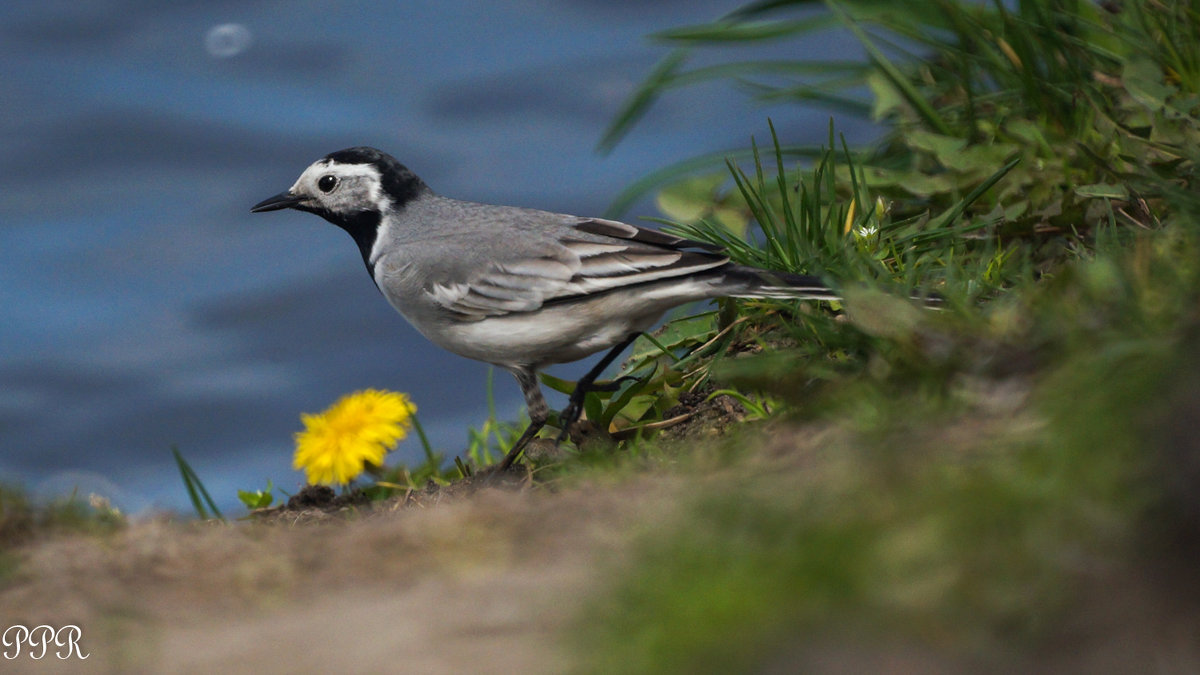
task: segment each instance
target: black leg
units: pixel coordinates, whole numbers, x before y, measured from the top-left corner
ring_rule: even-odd
[[[502,471],[510,467],[520,455],[525,447],[545,424],[549,415],[549,408],[540,390],[535,370],[528,368],[511,370],[516,378],[524,396],[531,421],[529,425],[518,439],[509,452],[498,465],[498,470]]]
[[[578,381],[575,389],[569,398],[568,404],[560,416],[561,430],[555,443],[561,443],[567,436],[570,428],[578,419],[582,412],[584,399],[588,391],[594,390],[594,382],[613,361],[639,336],[641,332],[635,332],[625,338],[602,357],[599,362]]]
[[[504,458],[497,466],[497,470],[502,471],[511,466],[521,454],[526,446],[536,435],[545,424],[549,416],[549,408],[540,390],[535,370],[530,368],[511,369],[523,392],[531,422]],[[574,391],[571,395],[567,406],[561,415],[562,429],[556,443],[564,439],[570,426],[576,422],[581,414],[583,401],[587,392],[593,389],[594,382],[602,373],[641,333],[632,333],[612,348],[578,382]]]

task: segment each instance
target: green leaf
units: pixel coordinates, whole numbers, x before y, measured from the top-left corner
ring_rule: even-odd
[[[1155,112],[1163,109],[1167,100],[1176,90],[1164,84],[1164,78],[1162,70],[1156,63],[1146,58],[1135,58],[1126,63],[1122,73],[1122,82],[1126,90],[1136,101],[1148,109]]]
[[[603,403],[600,396],[601,392],[588,392],[583,401],[584,414],[588,420],[599,421],[604,418],[604,412]]]
[[[670,220],[684,222],[693,222],[706,218],[714,220],[733,233],[742,236],[745,232],[748,225],[744,203],[732,195],[722,195],[720,189],[728,180],[728,174],[724,172],[689,177],[665,188],[656,196],[656,205]]]
[[[1114,185],[1110,184],[1092,184],[1088,185],[1079,186],[1074,189],[1077,196],[1088,198],[1103,198],[1125,200],[1129,198],[1127,186],[1118,184]]]
[[[637,421],[651,405],[656,398],[653,394],[645,393],[659,386],[655,382],[654,371],[642,379],[634,381],[622,390],[597,417],[589,417],[595,420],[606,429],[618,415],[630,422]],[[649,403],[643,404],[642,399],[649,399]]]
[[[544,372],[539,372],[538,375],[541,383],[555,391],[569,395],[574,392],[576,386],[575,382],[556,377]]]
[[[704,343],[716,333],[716,312],[707,312],[697,315],[673,321],[665,325],[656,335],[655,339],[669,350],[673,350]],[[632,354],[629,359],[631,363],[644,361],[647,357],[656,358],[662,353],[657,345],[641,337],[634,345]]]
[[[254,510],[269,507],[273,502],[273,485],[269,479],[265,490],[252,491],[237,490],[238,499],[249,509]]]
[[[967,143],[966,139],[934,133],[919,129],[913,129],[904,135],[905,142],[911,147],[932,154],[940,160],[944,157],[948,157],[961,152]]]
[[[873,96],[873,101],[871,107],[871,119],[876,122],[881,121],[892,113],[902,109],[905,102],[904,96],[889,78],[878,69],[873,69],[866,77],[866,82]]]
[[[921,130],[913,130],[904,135],[906,143],[914,148],[931,154],[946,168],[959,173],[980,173],[993,171],[994,167],[1003,163],[1020,149],[1016,145],[1003,143],[979,144],[968,144],[966,139],[957,137],[940,135]]]
[[[872,188],[891,187],[901,189],[915,196],[924,197],[951,192],[957,188],[959,183],[957,178],[948,174],[929,175],[908,171],[895,171],[878,167],[862,166],[862,174],[868,186]],[[844,176],[849,179],[848,172]]]
[[[711,213],[718,190],[729,179],[725,171],[688,177],[662,189],[656,197],[656,206],[669,218],[681,221],[693,221]]]
[[[609,415],[609,421],[618,417],[626,420],[630,425],[639,422],[643,417],[655,404],[659,399],[658,395],[652,394],[639,394],[630,397],[621,407],[613,411],[614,414]]]
[[[999,143],[992,144],[975,144],[967,147],[958,152],[938,157],[939,161],[950,170],[966,174],[990,173],[996,166],[1002,164],[1020,150],[1014,145]]]
[[[1044,150],[1049,154],[1051,150],[1044,133],[1044,129],[1039,125],[1028,120],[1020,119],[1005,121],[1004,128],[1008,134],[1029,144],[1035,145]]]

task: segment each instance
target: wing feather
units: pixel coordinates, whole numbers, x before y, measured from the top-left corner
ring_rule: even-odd
[[[546,304],[712,269],[728,262],[719,247],[615,221],[563,217],[564,222],[549,230],[537,230],[544,248],[534,255],[514,255],[483,266],[462,282],[433,285],[428,292],[438,305],[469,320],[479,320],[491,316],[536,311]],[[517,250],[529,250],[531,246],[513,246]]]

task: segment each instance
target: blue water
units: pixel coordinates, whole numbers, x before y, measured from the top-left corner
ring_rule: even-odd
[[[492,3],[464,2],[77,2],[71,2],[5,3],[0,12],[0,349],[0,478],[48,494],[101,492],[127,510],[188,507],[169,449],[179,447],[221,504],[232,505],[236,489],[261,489],[268,479],[291,492],[303,481],[289,466],[300,412],[319,412],[343,394],[370,386],[409,392],[436,447],[453,456],[465,447],[467,427],[484,419],[486,366],[443,353],[425,342],[378,296],[346,234],[311,215],[289,212],[251,216],[249,206],[287,187],[307,164],[332,150],[370,144],[396,155],[443,195],[598,216],[622,187],[653,170],[692,155],[741,146],[773,116],[789,142],[820,143],[827,133],[828,112],[760,107],[729,86],[715,85],[677,92],[663,99],[613,154],[599,156],[594,145],[623,100],[667,49],[644,38],[651,31],[714,19],[737,4],[704,0],[643,3],[593,0]],[[508,374],[496,373],[498,410],[516,416],[521,400]],[[848,39],[814,43],[812,54],[833,58],[858,53]],[[415,461],[421,451],[413,438],[397,449],[396,460]],[[865,124],[838,120],[851,139]],[[645,202],[627,217],[658,215]],[[583,372],[578,364],[556,372],[567,377]]]

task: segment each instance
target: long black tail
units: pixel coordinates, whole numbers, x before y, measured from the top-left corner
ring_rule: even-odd
[[[729,297],[748,298],[801,299],[838,300],[842,298],[818,277],[766,270],[740,265],[726,265],[719,270],[723,275],[722,286]]]

